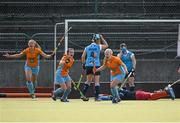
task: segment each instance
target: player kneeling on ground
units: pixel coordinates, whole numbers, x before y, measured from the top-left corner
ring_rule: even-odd
[[[57,88],[53,93],[52,99],[55,100],[56,100],[58,96],[59,97],[62,92],[64,92],[63,95],[60,100],[63,102],[70,102],[67,99],[68,96],[71,91],[71,81],[72,81],[69,75],[68,76],[69,70],[72,66],[74,62],[74,49],[72,48],[68,48],[67,54],[64,55],[60,61],[59,64],[57,71],[56,70],[55,86],[58,87],[60,86],[60,88]]]
[[[110,85],[112,96],[113,96],[112,103],[117,103],[121,100],[118,93],[118,84],[123,81],[126,74],[127,74],[127,70],[126,65],[120,60],[121,59],[115,56],[113,56],[113,51],[110,49],[106,49],[105,52],[105,56],[103,65],[99,68],[95,70],[94,68],[94,72],[102,71],[103,70],[107,67],[111,69],[111,81]]]

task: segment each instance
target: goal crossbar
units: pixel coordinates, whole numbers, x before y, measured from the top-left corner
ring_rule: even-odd
[[[101,22],[133,22],[140,23],[138,22],[142,23],[140,22],[149,23],[161,23],[159,22],[166,23],[172,23],[170,22],[179,23],[180,21],[180,19],[66,19],[65,22],[65,31],[68,30],[68,24],[72,22],[87,22],[91,23],[96,22],[94,23]],[[68,33],[65,37],[65,52],[67,51],[68,45]]]

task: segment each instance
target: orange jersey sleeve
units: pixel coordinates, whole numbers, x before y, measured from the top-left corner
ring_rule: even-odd
[[[21,52],[26,55],[26,64],[31,67],[37,67],[39,65],[38,62],[39,58],[38,60],[38,55],[43,53],[42,52],[40,49],[37,48],[36,47],[32,53],[29,48],[27,48],[23,51]]]
[[[69,70],[72,66],[74,62],[74,59],[71,57],[67,55],[64,55],[61,60],[61,61],[65,61],[64,66],[63,64],[61,75],[63,76],[67,76],[69,72]]]
[[[106,60],[105,62],[105,66],[106,66],[111,69],[111,75],[121,74],[122,73],[120,69],[120,67],[122,64],[123,62],[120,60],[121,59],[115,56],[112,56],[110,60]]]

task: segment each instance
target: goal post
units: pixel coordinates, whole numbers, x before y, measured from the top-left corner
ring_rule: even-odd
[[[58,41],[57,43],[57,27],[61,25],[64,25],[64,22],[60,22],[62,23],[56,23],[54,27],[54,49],[56,49],[57,45]],[[54,83],[53,87],[53,91],[55,88],[55,84],[56,70],[56,66],[57,68],[56,64],[57,60],[56,53],[55,51],[54,62],[54,66],[53,64],[54,70],[54,78],[53,76],[54,80],[53,85]]]
[[[180,25],[179,23],[178,30],[178,36],[177,49],[177,56],[179,59],[180,55]]]

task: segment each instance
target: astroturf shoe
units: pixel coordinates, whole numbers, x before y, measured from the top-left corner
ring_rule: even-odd
[[[55,102],[56,101],[56,97],[53,95],[52,94],[52,98]]]
[[[55,102],[56,101],[56,97],[53,91],[52,94],[52,98]]]
[[[172,100],[176,99],[175,98],[175,94],[173,89],[169,84],[165,89],[166,91],[169,95]]]
[[[86,96],[81,96],[81,99],[84,101],[89,101],[89,98],[85,97]]]
[[[69,102],[69,100],[65,99],[60,99],[61,102]]]
[[[117,101],[120,102],[121,100],[121,98],[117,98]]]
[[[112,103],[118,103],[118,99],[117,98],[113,98],[112,101]]]
[[[35,94],[31,94],[31,98],[34,99],[36,98]]]

